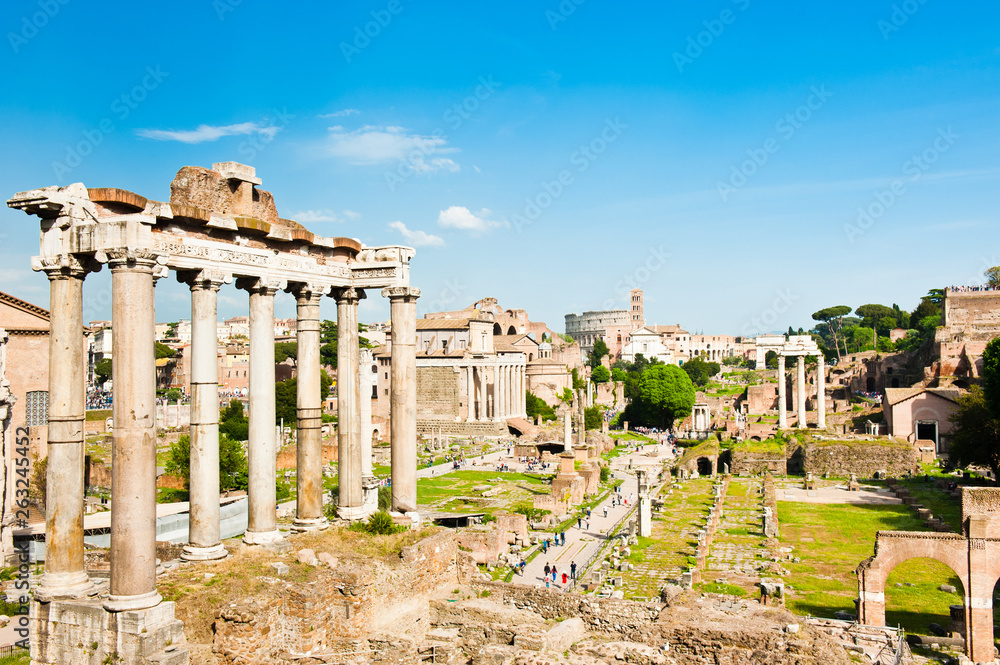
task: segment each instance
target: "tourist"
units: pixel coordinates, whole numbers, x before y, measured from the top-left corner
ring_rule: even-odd
[[[571,574],[571,578],[576,581],[576,574],[577,566],[574,561],[572,561],[570,567]]]
[[[550,539],[546,538],[543,541],[543,553],[547,553],[548,548],[549,544],[549,540]]]
[[[582,529],[582,517],[579,517],[578,515],[578,529]]]
[[[543,570],[546,578],[547,579],[552,569],[548,562],[546,563]]]
[[[555,565],[553,565],[551,569],[552,581],[555,582],[557,578],[557,570]]]
[[[567,574],[564,571],[562,574],[562,584],[565,586],[568,582]]]
[[[522,558],[519,565],[519,569],[520,575],[523,578],[526,565],[526,561]]]
[[[604,516],[606,519],[608,515],[608,509],[606,505],[603,510]]]

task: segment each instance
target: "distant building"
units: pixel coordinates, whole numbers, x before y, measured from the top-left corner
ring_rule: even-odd
[[[903,438],[912,443],[919,441],[933,442],[936,453],[948,453],[948,438],[953,428],[950,417],[958,408],[957,400],[963,392],[956,389],[914,387],[912,388],[886,388],[883,400],[883,413],[891,436]]]
[[[608,345],[609,329],[613,329],[613,343],[617,345],[617,338],[625,328],[629,331],[641,328],[645,325],[644,318],[643,293],[641,289],[633,289],[630,293],[630,308],[598,311],[586,311],[581,314],[572,313],[565,315],[565,332],[581,345],[581,355],[586,356],[592,351],[596,340],[602,340]]]

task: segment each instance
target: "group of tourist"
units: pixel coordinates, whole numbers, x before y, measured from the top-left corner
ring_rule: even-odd
[[[972,292],[989,291],[1000,290],[1000,287],[989,285],[974,285],[972,286],[950,286],[949,290],[953,292]]]
[[[543,570],[546,583],[546,587],[550,587],[550,583],[556,583],[560,574],[555,565],[551,565],[547,562]],[[574,560],[570,565],[570,572],[568,575],[565,571],[561,573],[561,582],[563,586],[567,585],[570,579],[575,580],[576,578],[576,564]]]

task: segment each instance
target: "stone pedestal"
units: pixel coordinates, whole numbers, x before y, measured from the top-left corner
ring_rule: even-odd
[[[76,600],[74,601],[32,602],[30,608],[30,635],[32,662],[37,665],[50,665],[112,663],[119,665],[189,665],[189,655],[181,621],[174,617],[174,602],[163,602],[153,608],[116,612],[105,611],[99,600]]]

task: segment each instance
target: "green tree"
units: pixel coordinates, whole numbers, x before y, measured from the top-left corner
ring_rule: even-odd
[[[994,288],[1000,288],[1000,266],[995,266],[988,269],[984,272],[987,282],[987,286]]]
[[[226,408],[220,414],[220,422],[219,426],[220,436],[225,435],[236,441],[246,441],[248,438],[248,421],[244,413],[243,404],[237,399],[233,399]]]
[[[610,350],[606,343],[601,339],[597,339],[594,344],[593,348],[588,357],[588,364],[592,369],[601,366],[601,362],[604,356],[610,355]]]
[[[778,365],[778,356],[777,352],[773,350],[770,350],[765,353],[765,369],[777,369]],[[779,381],[781,380],[779,376]]]
[[[910,325],[919,327],[923,320],[930,316],[936,316],[940,320],[941,310],[940,306],[943,301],[943,289],[932,289],[923,297],[918,305],[910,315]]]
[[[533,394],[531,391],[526,391],[526,414],[533,422],[538,415],[542,416],[543,421],[548,420],[556,420],[556,415],[553,408],[542,399]]]
[[[994,418],[1000,418],[1000,338],[995,338],[986,345],[982,356],[984,365],[982,374],[983,380],[983,393],[985,402]]]
[[[559,401],[566,405],[571,405],[573,401],[574,397],[573,392],[569,387],[565,387],[559,396]]]
[[[592,370],[591,379],[596,383],[607,383],[611,378],[612,374],[610,370],[602,365],[598,365]]]
[[[586,388],[586,381],[580,377],[579,373],[577,368],[573,368],[571,373],[572,377],[572,388],[574,391]]]
[[[337,352],[338,348],[337,337],[337,323],[330,320],[322,320],[321,325],[320,354],[321,364],[332,367],[333,369],[337,369]],[[376,345],[363,336],[359,336],[359,346],[362,348],[374,348]],[[369,329],[367,325],[360,323],[358,325],[359,332],[365,332]]]
[[[832,335],[838,359],[841,357],[839,339],[839,334],[843,327],[843,320],[845,316],[851,313],[852,308],[845,305],[835,306],[822,309],[812,314],[814,320],[823,322],[827,324]]]
[[[279,342],[274,344],[275,354],[275,363],[279,363],[289,358],[297,359],[297,342]]]
[[[602,411],[599,406],[585,408],[584,416],[585,426],[585,430],[596,430],[601,428],[602,418]]]
[[[105,358],[96,362],[94,366],[94,372],[98,379],[99,383],[104,383],[111,379],[112,371],[112,360],[109,358]]]
[[[1000,479],[1000,421],[992,415],[983,390],[980,386],[973,386],[967,394],[958,398],[958,408],[949,420],[954,426],[950,439],[950,458],[959,467],[966,467],[970,465],[981,465],[989,467],[993,472],[995,478]]]
[[[155,358],[157,359],[173,357],[176,353],[176,350],[160,342],[155,342]]]
[[[616,367],[611,370],[611,376],[613,381],[618,382],[622,382],[626,380],[628,373],[624,370],[620,368]]]
[[[224,434],[220,434],[219,441],[219,462],[220,490],[225,491],[247,489],[247,479],[248,469],[246,456],[241,443],[230,438]],[[184,479],[185,487],[189,487],[190,471],[190,435],[181,435],[178,440],[171,445],[165,465],[166,472]]]
[[[638,415],[649,425],[665,429],[673,429],[674,422],[678,419],[687,417],[691,413],[695,399],[695,388],[687,373],[677,365],[654,365],[642,373],[639,382],[640,395]]]

